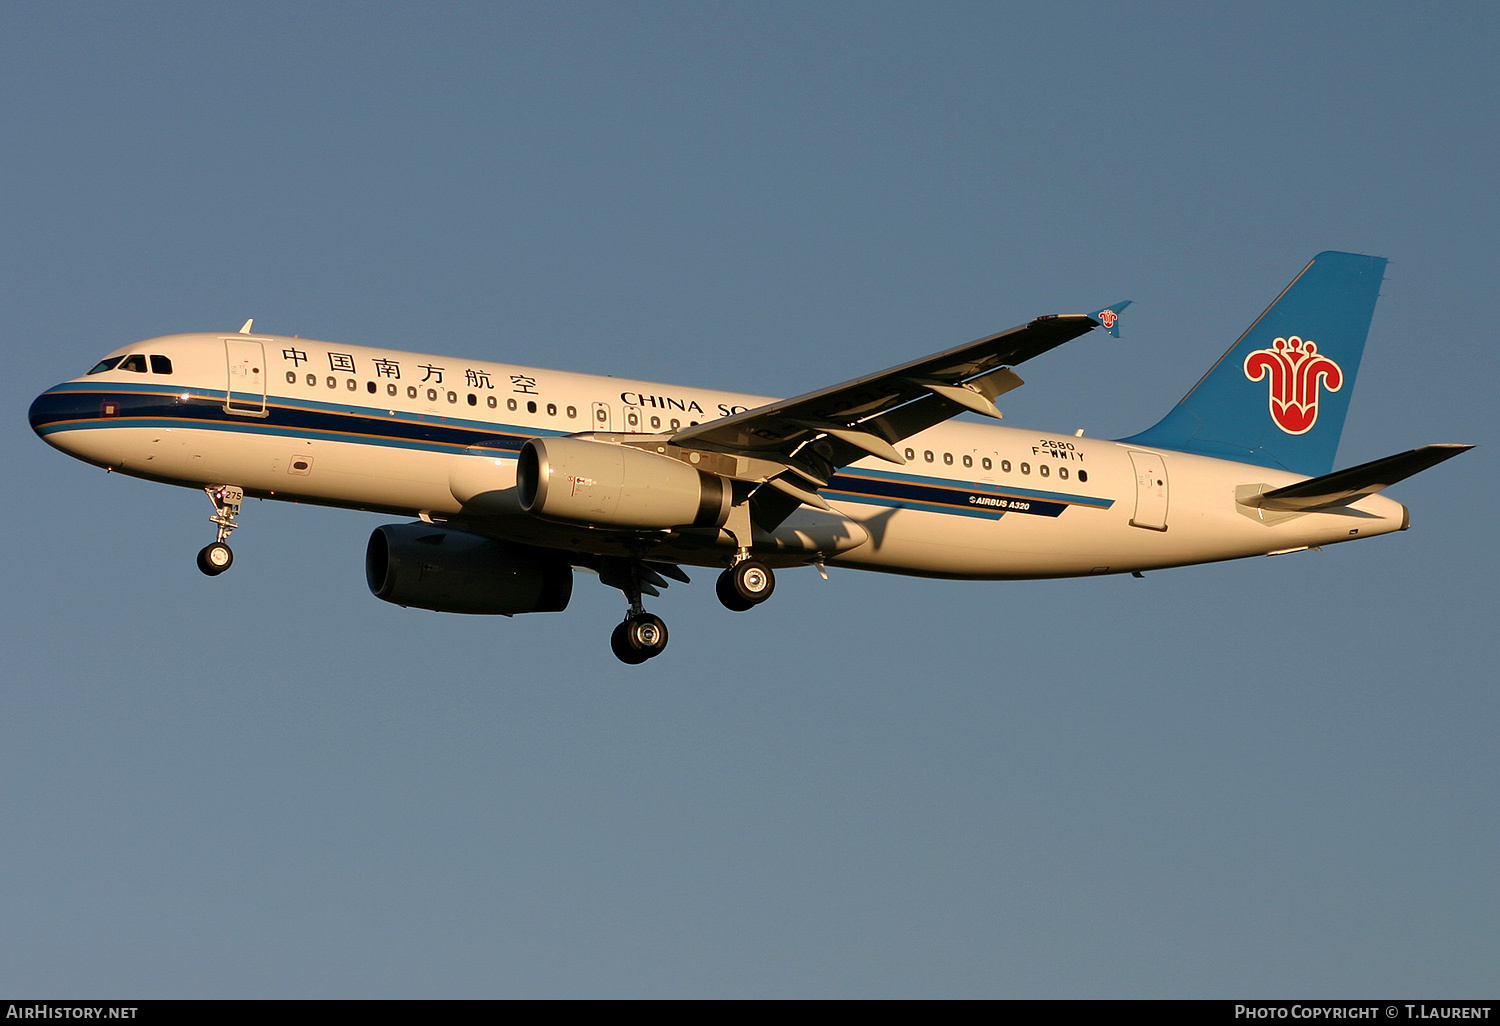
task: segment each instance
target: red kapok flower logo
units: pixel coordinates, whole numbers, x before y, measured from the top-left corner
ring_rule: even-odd
[[[1317,422],[1320,385],[1333,393],[1342,387],[1342,370],[1335,362],[1318,353],[1315,342],[1292,336],[1274,340],[1271,348],[1252,351],[1244,361],[1244,372],[1251,382],[1269,379],[1269,408],[1272,418],[1279,428],[1289,434],[1302,434],[1310,430]]]

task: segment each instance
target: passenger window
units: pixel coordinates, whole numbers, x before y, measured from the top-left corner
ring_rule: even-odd
[[[517,402],[514,398],[510,398],[507,402],[507,409],[510,411],[515,411],[517,408]]]
[[[1011,462],[1007,460],[1002,460],[1001,465],[1001,470],[1006,473],[1011,472],[1012,468]]]
[[[1088,479],[1087,471],[1083,470],[1078,470],[1078,479],[1080,483],[1086,483]]]
[[[407,396],[409,399],[413,399],[417,398],[418,391],[415,386],[407,386]]]
[[[605,422],[608,416],[605,408],[601,406],[596,411],[596,418],[601,424]]]
[[[924,451],[924,460],[929,463],[933,463],[935,458],[933,452],[929,450]]]
[[[652,416],[650,422],[652,429],[659,429],[661,425],[660,417]]]
[[[944,463],[947,465],[952,465],[954,461],[951,453],[944,452]]]
[[[680,419],[673,418],[670,422],[670,428],[675,431],[680,429]]]
[[[313,374],[308,374],[306,377],[306,384],[311,387],[315,387],[317,382],[316,376]]]
[[[370,381],[367,384],[367,391],[371,394],[375,394],[377,390],[376,382]]]
[[[447,401],[451,404],[457,403],[457,396],[456,392],[448,391],[447,394]]]
[[[1066,480],[1069,475],[1069,470],[1065,467],[1061,467],[1059,470],[1059,478]]]
[[[497,398],[492,395],[487,397],[487,404],[489,408],[493,409],[497,408],[498,404]]]
[[[427,397],[428,401],[435,402],[439,396],[435,388],[429,388],[427,391]]]
[[[163,355],[158,355],[152,354],[149,359],[152,373],[159,374],[168,375],[172,374],[172,365],[170,359]]]
[[[292,371],[288,371],[286,374],[286,379],[289,384],[296,384],[296,374]]]
[[[337,386],[337,381],[335,377],[329,376],[326,380],[327,387],[334,390]]]
[[[1049,464],[1043,464],[1039,465],[1039,474],[1044,477],[1049,476],[1050,472]]]
[[[355,379],[351,378],[347,380],[347,387],[349,391],[357,391],[357,383]]]
[[[396,385],[392,384],[387,384],[387,394],[393,397],[397,395],[398,389]]]
[[[911,460],[915,458],[915,451],[909,447],[905,449],[904,454],[907,460]]]
[[[548,416],[555,416],[557,411],[556,404],[549,403],[546,408]]]
[[[639,426],[639,418],[638,414],[634,412],[630,412],[627,416],[628,425],[634,428]]]
[[[476,395],[470,392],[467,396],[467,403],[471,406],[477,406],[478,401]]]
[[[963,466],[966,468],[971,468],[973,463],[971,455],[964,455],[962,458]]]
[[[86,373],[90,375],[102,373],[113,369],[122,361],[123,357],[112,357],[101,361]]]
[[[118,369],[139,373],[146,373],[147,371],[145,355],[135,354],[126,357]]]
[[[537,413],[537,404],[533,401],[527,401],[527,412],[533,414]]]
[[[990,458],[987,457],[982,459],[982,465],[983,469],[988,470],[992,470],[992,462]]]
[[[1023,462],[1020,465],[1020,470],[1023,475],[1030,474],[1030,468],[1029,463]]]
[[[574,420],[577,416],[577,411],[575,407],[570,406],[566,408],[567,417]]]

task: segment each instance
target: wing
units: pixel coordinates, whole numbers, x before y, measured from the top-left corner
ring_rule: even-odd
[[[839,468],[871,454],[899,465],[906,462],[893,444],[967,410],[999,418],[993,399],[1023,383],[1010,368],[1099,327],[1101,322],[1084,314],[1042,316],[1024,325],[949,350],[833,386],[684,429],[671,437],[673,446],[711,450],[783,464],[806,482],[802,485],[782,477],[767,481],[789,496],[822,506],[815,493]]]

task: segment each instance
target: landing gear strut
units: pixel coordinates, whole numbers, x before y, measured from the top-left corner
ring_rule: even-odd
[[[631,604],[625,619],[614,628],[610,639],[611,649],[619,660],[630,665],[637,665],[662,653],[667,644],[669,634],[662,618],[644,611],[642,599],[642,568],[639,560],[631,560],[627,581],[622,583]],[[658,593],[652,588],[651,594]]]
[[[722,604],[731,610],[739,612],[746,611],[768,599],[774,590],[775,578],[770,567],[758,560],[749,557],[748,553],[742,551],[734,564],[720,575],[716,582],[716,592]]]
[[[236,486],[224,485],[205,487],[205,491],[213,505],[215,512],[211,520],[217,527],[216,541],[200,550],[197,556],[197,564],[200,571],[209,576],[216,576],[229,569],[233,561],[233,554],[226,542],[228,536],[237,527],[236,520],[244,496],[243,489]]]

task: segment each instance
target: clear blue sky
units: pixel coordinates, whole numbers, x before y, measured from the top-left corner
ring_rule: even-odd
[[[0,992],[15,996],[1493,996],[1500,969],[1500,693],[1497,683],[1495,318],[1500,12],[1493,4],[75,4],[0,7],[0,342],[5,352],[4,681],[0,696]],[[1122,341],[1087,338],[1031,364],[1005,407],[1010,423],[1117,437],[1154,423],[1313,254],[1330,247],[1391,258],[1338,462],[1342,467],[1437,440],[1481,447],[1390,492],[1412,508],[1413,531],[1319,552],[1111,579],[1015,584],[940,583],[852,572],[784,572],[773,602],[745,615],[720,608],[708,572],[654,603],[673,628],[669,652],[641,669],[616,663],[605,641],[624,600],[583,577],[567,613],[503,620],[399,610],[366,593],[361,553],[377,516],[268,503],[247,505],[230,575],[202,578],[192,556],[212,536],[202,495],[107,475],[51,451],[24,423],[30,398],[121,344],[162,333],[256,326],[266,331],[785,395],[833,382],[1057,311],[1134,298]]]

